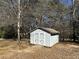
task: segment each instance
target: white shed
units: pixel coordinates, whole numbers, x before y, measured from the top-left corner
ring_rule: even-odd
[[[53,29],[49,28],[39,28],[34,31],[30,33],[30,43],[33,44],[37,44],[42,45],[47,47],[51,47],[57,43],[59,42],[59,32]]]

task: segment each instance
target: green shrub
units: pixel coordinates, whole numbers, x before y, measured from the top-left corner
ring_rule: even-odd
[[[0,38],[4,38],[9,39],[18,37],[17,36],[17,31],[14,26],[15,25],[10,25],[6,26],[0,27]]]
[[[0,27],[0,38],[3,38],[4,36],[5,30],[4,32],[3,27]]]
[[[6,26],[4,30],[5,31],[4,36],[4,38],[9,39],[18,37],[17,36],[17,31],[13,25],[8,25],[10,26]]]
[[[3,38],[4,36],[4,32],[0,32],[0,38]]]

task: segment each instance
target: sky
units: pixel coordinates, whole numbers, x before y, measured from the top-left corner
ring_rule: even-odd
[[[75,0],[59,0],[60,2],[61,3],[67,6],[72,6],[73,5],[73,1]]]

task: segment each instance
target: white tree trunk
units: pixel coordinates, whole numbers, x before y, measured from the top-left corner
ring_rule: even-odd
[[[18,31],[17,29],[18,35],[18,40],[17,41],[19,45],[20,43],[20,17],[21,13],[20,4],[20,0],[18,0],[18,17],[17,15],[18,21],[17,25],[18,27]]]

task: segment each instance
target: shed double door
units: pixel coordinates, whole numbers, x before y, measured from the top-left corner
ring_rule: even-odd
[[[44,45],[44,33],[35,33],[35,41],[34,39],[35,43],[36,44]]]

